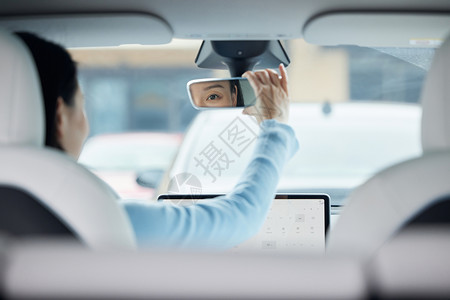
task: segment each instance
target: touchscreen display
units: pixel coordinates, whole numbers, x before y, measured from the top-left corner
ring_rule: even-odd
[[[269,212],[265,222],[257,235],[243,243],[235,247],[232,251],[237,251],[241,249],[249,250],[288,251],[314,253],[319,253],[325,251],[325,233],[326,229],[325,216],[325,201],[322,199],[275,199]]]
[[[266,219],[259,232],[252,238],[231,249],[232,252],[253,251],[278,252],[313,253],[323,253],[325,249],[326,232],[329,224],[329,197],[325,195],[313,194],[315,195],[291,195],[278,194],[275,198],[269,211]],[[195,199],[186,195],[160,195],[159,200],[169,201],[176,205],[191,205],[197,203],[203,203],[214,200],[213,198],[221,195],[196,195]]]

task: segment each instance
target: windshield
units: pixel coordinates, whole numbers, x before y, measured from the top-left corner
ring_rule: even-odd
[[[126,134],[110,135],[100,136],[90,139],[85,146],[79,162],[92,169],[98,171],[126,171],[161,170],[167,169],[171,163],[181,140],[177,135],[154,135],[150,134],[146,135]]]
[[[182,173],[191,173],[199,179],[202,193],[227,193],[237,181],[251,155],[258,129],[255,122],[238,111],[224,110],[200,112],[192,108],[186,92],[186,83],[194,78],[229,77],[226,71],[198,69],[193,62],[202,41],[174,40],[171,44],[160,46],[142,46],[90,49],[71,49],[72,54],[80,67],[80,81],[86,100],[86,107],[91,126],[90,139],[86,144],[81,161],[94,170],[137,171],[144,169],[161,169],[166,172],[159,189],[159,193],[170,193],[170,180]],[[353,46],[323,47],[306,44],[302,39],[282,42],[291,60],[288,70],[292,107],[290,121],[300,142],[300,150],[285,168],[279,186],[279,192],[329,192],[333,204],[341,204],[350,191],[376,172],[394,163],[420,155],[420,120],[421,110],[419,102],[422,84],[434,53],[434,49],[408,48],[368,48]],[[204,148],[214,146],[229,157],[227,168],[208,172],[199,164]],[[155,143],[140,143],[123,140],[116,143],[106,139],[91,147],[99,136],[115,133],[127,134],[132,132],[159,133]],[[233,150],[223,132],[231,129],[238,131],[246,128],[245,142]],[[179,136],[179,143],[167,143],[174,134]],[[144,197],[155,200],[157,193]],[[141,140],[151,141],[152,137],[141,137]]]

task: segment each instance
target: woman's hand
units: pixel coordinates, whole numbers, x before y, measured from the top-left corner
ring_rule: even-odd
[[[243,113],[248,115],[255,116],[259,124],[264,120],[269,119],[274,119],[280,122],[287,123],[289,116],[289,99],[287,73],[283,64],[280,64],[279,69],[281,76],[278,75],[275,71],[267,69],[266,70],[253,72],[249,71],[245,72],[242,76],[248,79],[254,91],[257,98],[255,104],[244,109]]]

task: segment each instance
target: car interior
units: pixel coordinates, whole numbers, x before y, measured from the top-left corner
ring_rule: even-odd
[[[428,299],[450,299],[450,120],[449,82],[450,78],[450,2],[437,0],[423,1],[289,0],[217,0],[56,1],[3,0],[0,4],[0,241],[0,292],[3,299]],[[303,143],[325,140],[335,141],[330,147],[316,148],[309,164],[314,172],[282,178],[272,207],[260,232],[247,242],[229,250],[139,248],[131,223],[123,207],[118,204],[120,193],[84,161],[80,164],[60,151],[45,146],[45,115],[39,77],[29,51],[13,32],[29,31],[61,44],[80,62],[80,84],[85,94],[93,138],[110,132],[146,131],[152,126],[160,131],[163,118],[167,119],[167,135],[155,135],[162,143],[184,135],[176,154],[167,157],[163,170],[147,165],[136,171],[137,184],[151,189],[152,197],[141,201],[158,205],[195,205],[215,200],[215,196],[228,193],[238,179],[259,129],[249,116],[242,117],[242,108],[254,105],[258,96],[241,76],[246,71],[277,67],[282,62],[289,72],[293,124],[303,117],[298,111],[307,111],[312,121],[299,130],[293,125],[302,151]],[[378,149],[364,128],[354,118],[375,119],[375,131],[386,133],[406,128],[399,120],[412,121],[394,110],[394,106],[408,107],[415,118],[413,135],[421,153],[411,148],[394,160],[386,160],[348,185],[344,175],[329,167],[329,174],[320,173],[314,164],[330,165],[332,153],[355,148],[357,143]],[[200,149],[214,141],[225,142],[226,125],[248,129],[247,139],[229,152],[228,168],[213,174],[210,170],[198,168]],[[342,156],[340,163],[356,174],[366,162],[390,156],[397,144],[409,144],[406,136],[386,139],[386,146],[362,159],[352,159],[354,155]],[[378,65],[359,55],[359,47],[413,66],[420,72],[414,74],[401,64],[377,63],[384,73],[371,84],[372,74],[360,66]],[[157,72],[134,91],[127,84],[140,79],[123,71],[128,81],[118,80],[112,72],[97,66],[115,64],[123,68],[131,61],[141,75],[153,68]],[[337,130],[349,128],[359,134],[353,145],[343,138],[335,140],[318,131],[313,140],[301,139],[305,131],[324,128],[315,112]],[[202,104],[196,90],[203,90],[205,85],[224,88],[236,97],[225,104],[211,106]],[[304,90],[325,91],[311,108],[296,97]],[[394,104],[374,104],[375,94],[357,94],[361,91],[383,91]],[[411,81],[403,84],[411,90],[400,92],[392,85],[405,78]],[[343,83],[346,88],[334,89],[336,98],[327,95],[327,86]],[[144,85],[159,90],[150,98],[136,92],[145,90]],[[344,112],[344,123],[331,123],[341,108]],[[284,225],[287,219],[292,223],[305,225],[306,231]],[[344,71],[334,78],[334,65],[345,65]],[[362,113],[351,104],[369,108],[367,116]],[[90,59],[98,65],[90,69],[83,64]],[[302,167],[293,164],[285,169],[300,172]],[[328,183],[310,183],[315,175]],[[137,163],[132,155],[120,161]],[[146,183],[144,174],[158,185]],[[96,94],[107,91],[106,100]],[[181,44],[190,46],[189,51],[181,49]],[[315,77],[306,84],[299,81]],[[352,82],[362,83],[356,89]],[[166,76],[170,81],[157,81]],[[127,112],[124,118],[117,111]]]

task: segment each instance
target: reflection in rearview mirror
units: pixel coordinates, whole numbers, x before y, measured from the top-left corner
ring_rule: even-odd
[[[256,102],[256,97],[250,84],[246,78],[230,78],[228,79],[205,79],[195,80],[188,82],[187,87],[190,99],[193,106],[198,109],[203,108],[243,107],[252,106]]]

